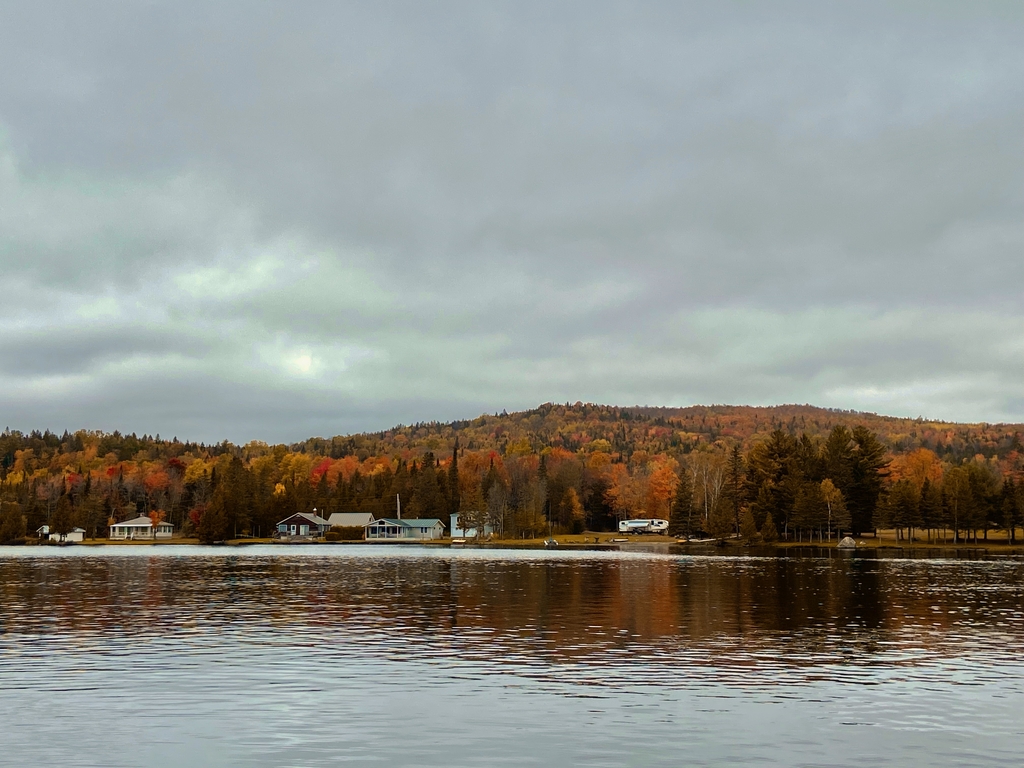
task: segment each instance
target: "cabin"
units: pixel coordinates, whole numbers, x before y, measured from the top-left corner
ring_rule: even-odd
[[[36,529],[36,534],[38,539],[47,539],[49,535],[50,531],[50,526],[45,524]]]
[[[154,526],[150,517],[146,516],[141,516],[134,519],[110,525],[109,539],[114,540],[139,540],[170,539],[173,534],[173,525],[165,521],[161,522]]]
[[[450,515],[450,529],[452,538],[475,538],[479,535],[476,527],[463,528],[460,523],[460,513],[454,513]],[[494,532],[494,527],[490,524],[483,525],[483,536],[491,536]],[[480,513],[473,513],[473,516],[478,517]]]
[[[80,542],[84,541],[85,529],[78,527],[73,528],[67,533],[63,535],[56,533],[48,533],[48,541],[65,542]]]
[[[365,524],[365,539],[370,540],[431,540],[443,538],[445,529],[443,522],[438,519],[412,519],[382,518]]]
[[[329,516],[328,520],[330,527],[353,527],[364,528],[374,520],[372,513],[354,512],[346,513],[333,513]]]
[[[299,512],[279,522],[276,527],[279,536],[298,537],[321,537],[331,526],[330,522],[315,513]]]

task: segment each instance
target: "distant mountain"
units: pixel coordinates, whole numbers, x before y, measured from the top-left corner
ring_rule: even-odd
[[[809,405],[751,406],[716,405],[679,408],[577,404],[545,404],[527,411],[486,415],[470,420],[402,425],[377,433],[312,439],[291,446],[293,450],[338,457],[355,454],[369,455],[430,452],[440,455],[450,452],[456,435],[467,450],[493,450],[499,453],[538,452],[549,446],[574,451],[600,450],[628,454],[643,450],[650,454],[669,452],[687,453],[700,446],[740,444],[744,449],[776,430],[822,438],[836,425],[863,426],[874,432],[897,455],[923,446],[952,461],[981,454],[986,458],[1018,448],[1024,424],[970,424],[886,416],[870,413],[822,408]]]
[[[640,450],[649,454],[688,453],[703,446],[730,447],[738,443],[744,451],[776,430],[822,438],[836,425],[863,426],[874,432],[892,453],[899,454],[923,447],[952,462],[980,455],[989,458],[1019,449],[1024,424],[953,423],[919,418],[913,419],[803,405],[755,406],[718,405],[677,408],[603,405],[578,402],[574,404],[547,403],[526,411],[485,415],[469,420],[401,425],[380,432],[311,438],[288,446],[288,450],[329,457],[399,455],[411,458],[429,452],[441,457],[451,453],[456,435],[465,450],[520,454],[541,452],[546,448],[559,448],[574,452],[599,450],[628,456]],[[151,460],[185,454],[216,456],[239,449],[226,441],[213,445],[163,440],[156,436],[82,431],[60,435],[48,431],[24,433],[8,431],[0,434],[0,468],[11,467],[18,451],[31,448],[37,456],[77,453],[92,445],[92,456],[103,457],[112,454],[120,461],[131,461],[141,454]],[[266,447],[251,443],[243,453],[261,453]]]

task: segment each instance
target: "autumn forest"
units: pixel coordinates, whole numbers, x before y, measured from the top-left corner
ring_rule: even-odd
[[[1001,539],[1015,540],[1024,519],[1024,458],[1017,425],[955,424],[799,406],[757,407],[624,408],[578,403],[546,404],[531,411],[486,415],[472,420],[399,426],[382,432],[312,439],[288,446],[261,443],[205,445],[146,435],[81,431],[70,433],[4,431],[0,436],[0,541],[17,541],[44,524],[59,533],[80,526],[89,538],[105,538],[108,525],[142,515],[174,524],[176,533],[208,542],[270,535],[277,522],[296,512],[366,511],[392,517],[400,496],[404,516],[447,519],[458,512],[466,525],[491,525],[499,538],[529,538],[553,532],[614,531],[618,520],[637,517],[667,518],[673,535],[819,541],[886,528],[918,540],[976,541],[998,530]]]

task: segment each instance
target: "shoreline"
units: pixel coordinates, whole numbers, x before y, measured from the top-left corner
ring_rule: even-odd
[[[640,535],[632,536],[601,532],[553,537],[558,544],[557,550],[614,551],[674,550],[684,553],[688,550],[736,554],[749,551],[785,553],[790,552],[837,550],[836,542],[745,542],[735,539],[720,541],[703,540],[687,542],[664,536]],[[530,539],[495,539],[488,541],[454,542],[450,539],[420,540],[377,540],[284,542],[268,538],[244,538],[227,540],[210,546],[245,548],[258,545],[291,546],[357,546],[376,545],[415,546],[462,549],[546,549],[546,537]],[[857,549],[839,550],[846,552],[882,550],[892,554],[901,551],[920,553],[970,553],[982,555],[1024,555],[1024,542],[1008,543],[1005,538],[956,543],[899,540],[894,537],[857,537]],[[96,539],[60,544],[27,539],[22,545],[51,547],[78,546],[93,548],[104,547],[132,547],[197,546],[203,544],[196,538],[174,538],[155,541],[136,541]]]

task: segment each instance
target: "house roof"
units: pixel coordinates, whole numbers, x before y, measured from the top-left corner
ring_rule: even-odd
[[[380,518],[365,525],[370,525],[374,523],[381,522],[399,527],[432,527],[437,524],[443,525],[442,521],[436,518],[422,519],[410,519]]]
[[[327,520],[313,513],[302,512],[298,512],[278,522],[277,525],[284,524],[291,520],[298,517],[304,519],[313,524],[318,525],[329,526],[330,524]]]
[[[145,516],[140,516],[131,520],[115,523],[109,527],[152,527],[153,524],[150,517]],[[161,521],[157,526],[168,526],[173,528],[173,524],[166,521]]]
[[[112,527],[116,526],[121,527],[152,527],[152,522],[150,518],[145,516],[141,516],[136,518],[116,523]]]
[[[347,513],[334,513],[329,516],[328,521],[331,526],[354,527],[363,527],[374,520],[372,513],[366,512],[349,512]]]

